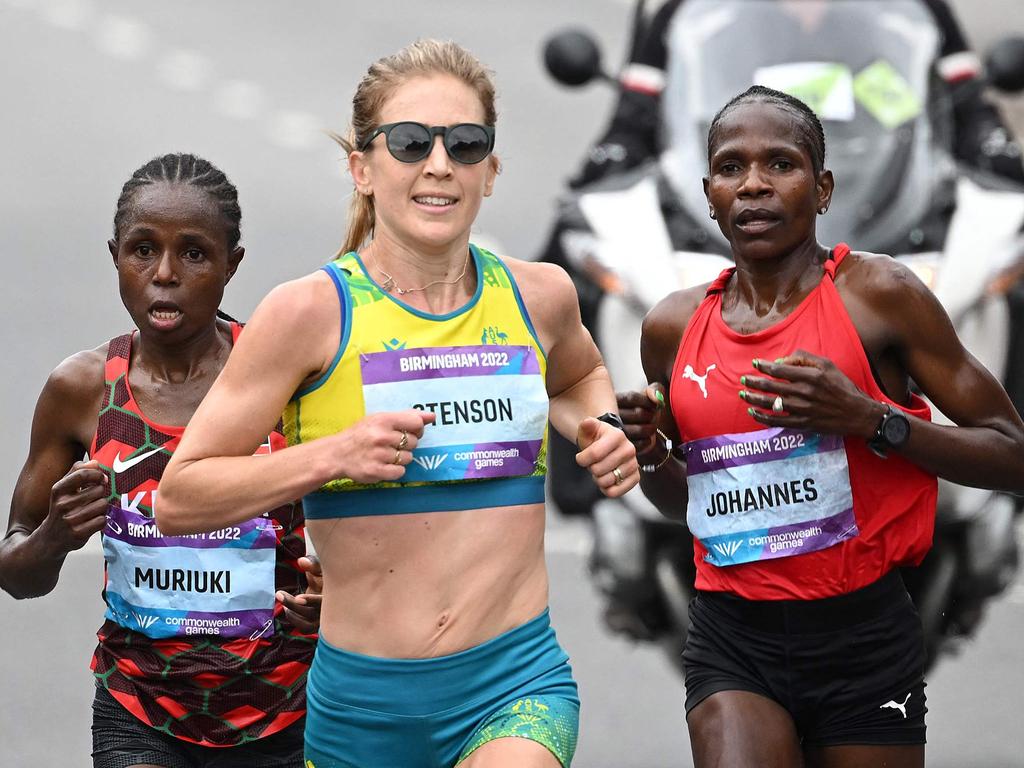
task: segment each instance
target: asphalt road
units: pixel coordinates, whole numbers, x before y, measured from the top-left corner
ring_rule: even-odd
[[[496,70],[500,94],[499,149],[506,168],[480,218],[479,229],[513,255],[534,255],[551,220],[553,199],[590,140],[603,128],[612,94],[598,87],[569,94],[546,79],[539,62],[540,41],[553,29],[582,22],[597,32],[613,67],[624,51],[628,4],[621,0],[415,3],[379,0],[371,5],[310,0],[289,6],[258,0],[151,2],[76,0],[0,0],[0,92],[2,99],[0,186],[0,319],[8,357],[0,381],[4,440],[0,441],[0,489],[9,494],[24,458],[33,402],[47,374],[60,359],[127,329],[106,247],[119,188],[137,166],[162,151],[191,150],[211,158],[231,176],[241,191],[246,259],[228,291],[224,309],[244,318],[272,285],[314,268],[331,256],[340,241],[349,184],[341,170],[341,154],[321,131],[344,128],[353,85],[369,61],[420,36],[451,36],[474,50]],[[553,517],[549,540],[553,616],[561,639],[572,655],[584,702],[582,735],[576,765],[586,768],[657,768],[691,764],[682,713],[682,683],[658,651],[608,636],[600,626],[598,602],[585,574],[586,528]],[[18,603],[0,594],[0,767],[88,766],[91,687],[88,660],[100,615],[101,560],[96,546],[69,557],[57,590],[48,598]],[[929,766],[995,768],[1024,765],[1024,734],[1019,721],[1024,695],[1024,583],[1020,582],[992,607],[980,635],[938,668],[929,685]],[[972,41],[981,48],[997,34],[1024,33],[1020,0],[957,2]],[[1006,102],[1019,128],[1024,125],[1024,100]]]

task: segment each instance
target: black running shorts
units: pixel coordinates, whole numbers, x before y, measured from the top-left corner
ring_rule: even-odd
[[[781,704],[791,715],[805,747],[847,745],[913,745],[925,743],[924,645],[920,619],[897,570],[873,584],[849,594],[820,600],[752,601],[723,593],[701,592],[691,601],[689,633],[684,653],[687,713],[716,692],[738,690],[755,693]]]
[[[142,764],[150,764],[167,768],[303,768],[304,718],[273,735],[233,747],[206,747],[181,740],[150,727],[125,710],[103,686],[97,686],[93,707],[93,768],[126,768]]]

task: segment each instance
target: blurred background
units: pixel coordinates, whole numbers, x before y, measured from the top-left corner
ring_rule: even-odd
[[[555,199],[607,122],[615,95],[608,87],[568,91],[544,74],[540,51],[545,37],[566,25],[586,25],[599,40],[613,72],[625,57],[632,2],[620,0],[413,3],[383,0],[368,4],[310,0],[289,4],[255,0],[148,2],[124,0],[0,0],[0,92],[2,99],[0,186],[0,317],[8,356],[0,383],[4,440],[0,445],[0,488],[9,496],[24,459],[34,401],[48,373],[61,359],[129,329],[106,246],[122,182],[150,157],[170,151],[198,152],[222,168],[239,188],[246,258],[228,290],[223,309],[243,319],[274,284],[314,269],[332,257],[341,240],[350,185],[341,154],[323,131],[347,129],[348,106],[355,84],[371,61],[420,37],[450,37],[467,46],[495,71],[499,92],[498,151],[505,170],[477,222],[481,234],[513,257],[535,258],[554,219]],[[584,768],[657,768],[690,765],[681,680],[661,652],[607,634],[586,568],[590,534],[586,522],[553,514],[548,537],[554,623],[572,659],[584,703],[581,738],[575,764]],[[49,597],[19,603],[0,593],[0,766],[89,766],[92,684],[88,663],[101,614],[102,556],[92,544],[67,559],[59,586]],[[929,680],[929,765],[948,768],[1024,766],[1024,733],[1019,725],[1024,693],[1024,583],[1018,579],[989,609],[981,631],[954,656],[943,658]],[[1024,4],[1019,0],[962,0],[953,3],[973,47],[981,51],[1002,34],[1024,34]],[[1024,99],[1003,99],[1004,113],[1019,135],[1024,129]]]

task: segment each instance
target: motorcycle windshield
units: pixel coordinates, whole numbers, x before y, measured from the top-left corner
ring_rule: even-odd
[[[820,116],[826,135],[825,167],[833,171],[837,184],[829,214],[818,219],[818,240],[827,245],[846,240],[856,249],[879,250],[905,238],[908,229],[925,215],[934,186],[948,163],[939,147],[936,113],[932,66],[938,53],[939,31],[924,3],[900,0],[687,0],[676,14],[667,35],[669,56],[663,102],[665,151],[662,157],[664,171],[692,216],[723,244],[724,240],[708,213],[700,179],[707,173],[707,133],[714,115],[733,97],[757,83],[801,97]]]

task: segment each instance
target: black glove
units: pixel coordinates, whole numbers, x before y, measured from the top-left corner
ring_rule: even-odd
[[[956,138],[955,152],[957,157],[967,164],[1017,182],[1024,183],[1024,169],[1021,146],[1005,125],[996,107],[982,98],[979,89],[975,88],[966,98],[958,94],[959,101],[954,111]]]
[[[649,153],[628,137],[622,137],[618,139],[610,138],[592,147],[588,153],[585,163],[578,173],[569,180],[569,187],[576,189],[613,174],[625,171],[637,165],[645,159]]]
[[[570,187],[575,189],[612,174],[624,171],[640,164],[657,153],[660,111],[660,98],[652,94],[623,90],[609,127],[604,135],[590,151],[582,168],[569,182]]]

